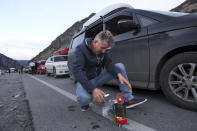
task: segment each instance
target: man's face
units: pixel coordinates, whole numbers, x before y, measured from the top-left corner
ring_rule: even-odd
[[[105,42],[100,43],[99,44],[97,40],[93,40],[92,45],[92,49],[94,53],[98,55],[98,54],[105,53],[108,45],[107,42],[103,41]]]

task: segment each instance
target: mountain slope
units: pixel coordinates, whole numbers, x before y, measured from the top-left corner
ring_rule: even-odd
[[[186,0],[186,1],[182,3],[182,4],[175,8],[170,11],[181,12],[190,13],[197,12],[197,0]]]
[[[93,13],[91,14],[86,18],[82,20],[75,23],[62,34],[59,36],[46,48],[35,57],[31,59],[38,61],[39,60],[45,59],[46,60],[49,56],[53,55],[54,52],[60,49],[66,48],[69,47],[70,41],[71,43],[72,38],[75,34],[81,30],[83,23],[84,23],[90,18],[94,15],[96,14]]]
[[[17,61],[10,58],[0,53],[0,69],[5,69],[5,70],[9,68],[20,68],[21,66]]]
[[[17,61],[20,65],[24,67],[27,66],[28,60],[17,60]]]

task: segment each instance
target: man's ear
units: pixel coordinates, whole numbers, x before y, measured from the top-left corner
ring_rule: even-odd
[[[99,40],[94,40],[95,43],[99,42],[97,41]]]
[[[92,43],[93,44],[95,45],[98,41],[99,40],[93,40]]]

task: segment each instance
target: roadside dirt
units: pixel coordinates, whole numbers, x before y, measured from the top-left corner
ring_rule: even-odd
[[[31,113],[29,107],[28,102],[25,97],[25,94],[23,84],[20,75],[16,73],[12,73],[9,75],[10,74],[6,74],[2,76],[0,76],[0,131],[34,131]]]

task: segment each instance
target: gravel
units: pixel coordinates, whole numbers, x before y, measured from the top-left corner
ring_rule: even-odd
[[[25,94],[23,84],[20,75],[16,73],[13,73],[9,74],[11,75],[7,74],[0,76],[0,131],[34,131],[33,125],[31,112],[30,111],[28,102],[26,98],[25,99]]]

